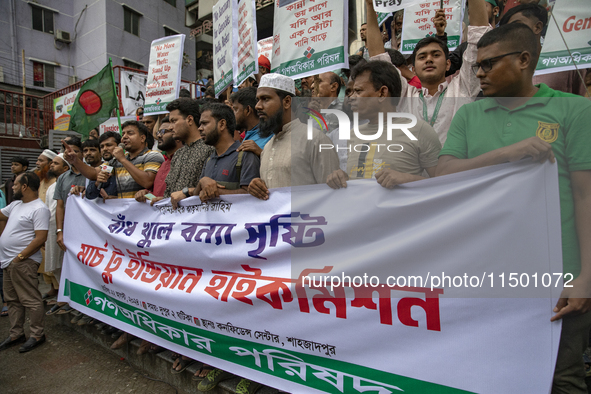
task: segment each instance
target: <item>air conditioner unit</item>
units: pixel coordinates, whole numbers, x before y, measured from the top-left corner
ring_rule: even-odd
[[[69,32],[64,31],[60,30],[56,30],[55,38],[58,42],[59,41],[66,43],[70,43],[71,41],[71,36]]]

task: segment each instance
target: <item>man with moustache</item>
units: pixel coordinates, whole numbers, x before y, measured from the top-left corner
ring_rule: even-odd
[[[13,189],[14,201],[8,206],[0,210],[0,221],[7,222],[4,230],[0,238],[0,261],[4,274],[3,283],[5,299],[8,304],[10,323],[10,335],[0,345],[0,351],[22,342],[25,342],[18,351],[22,353],[27,352],[44,343],[46,339],[44,331],[44,308],[42,298],[38,288],[37,272],[41,257],[40,248],[46,242],[49,224],[50,211],[38,197],[39,177],[31,171],[18,175],[14,182]],[[26,341],[24,329],[25,312],[28,312],[30,321],[30,337]]]
[[[60,277],[63,257],[63,252],[57,244],[57,239],[56,228],[57,230],[56,217],[57,201],[53,197],[56,186],[56,182],[48,188],[45,203],[48,207],[50,211],[50,216],[49,227],[45,249],[45,271],[50,274],[54,282],[52,292],[53,290],[56,296],[59,288]],[[50,172],[54,177],[58,177],[70,169],[68,164],[63,157],[63,152],[53,158],[50,167]],[[47,314],[52,314],[57,312],[67,304],[58,302]]]
[[[52,201],[54,188],[50,189],[51,185],[55,184],[57,177],[49,170],[53,159],[57,154],[49,149],[45,149],[38,157],[36,164],[35,174],[39,177],[40,181],[39,192],[39,199],[49,206],[46,202],[46,194],[49,193]],[[52,275],[50,271],[45,268],[46,259],[45,246],[41,248],[42,259],[38,272],[43,275],[43,280],[52,287],[47,293],[43,295],[44,299],[55,297],[57,294],[57,289],[59,286],[59,281]]]
[[[547,160],[557,164],[560,201],[563,270],[566,279],[569,275],[574,279],[562,292],[559,300],[553,310],[556,314],[549,320],[562,320],[562,328],[553,382],[552,393],[569,393],[587,394],[583,356],[588,344],[591,325],[591,195],[591,134],[588,129],[591,122],[591,102],[579,96],[554,90],[543,84],[533,85],[532,80],[538,57],[538,39],[530,27],[521,23],[508,23],[484,35],[478,43],[477,62],[472,66],[479,80],[485,99],[463,106],[454,117],[445,145],[441,151],[436,171],[438,176],[527,158],[542,163]]]
[[[184,146],[176,151],[175,155],[171,161],[171,169],[166,179],[166,189],[163,197],[171,197],[172,200],[179,200],[190,196],[189,189],[197,186],[205,162],[213,151],[213,147],[206,145],[203,140],[199,128],[199,122],[200,116],[199,105],[197,101],[189,98],[180,98],[173,101],[167,105],[167,110],[170,111],[169,116],[174,132],[174,138],[183,142]]]
[[[117,189],[117,198],[133,198],[139,190],[152,188],[156,174],[164,159],[160,153],[149,149],[153,144],[153,137],[145,125],[139,121],[131,120],[123,123],[121,142],[125,145],[125,150],[118,146],[112,149],[113,158],[107,164],[113,168],[112,172],[100,170],[97,175],[97,170],[79,161],[70,151],[66,150],[64,157],[73,165],[80,167],[80,171],[89,179],[97,182],[90,183],[86,194],[88,198],[96,198],[100,184],[107,182],[110,178],[114,178]]]
[[[256,96],[257,88],[253,87],[248,87],[232,94],[230,98],[230,102],[236,119],[236,129],[241,130],[246,130],[242,143],[237,150],[242,151],[250,151],[260,156],[265,145],[271,139],[271,135],[264,137],[260,136],[259,118],[255,109],[257,102]]]
[[[308,139],[307,127],[296,118],[292,119],[292,107],[294,107],[295,85],[291,78],[278,74],[273,73],[262,76],[257,92],[257,101],[256,109],[260,119],[260,136],[274,135],[266,145],[261,155],[260,178],[253,179],[249,186],[249,193],[257,198],[265,200],[269,199],[269,189],[281,187],[324,183],[332,172],[339,168],[339,160],[334,150],[319,151],[320,144],[331,144],[330,139],[320,131],[313,129],[312,139]]]
[[[166,116],[162,121],[157,135],[158,141],[158,149],[162,151],[165,160],[158,171],[154,183],[152,194],[158,197],[163,197],[166,187],[165,179],[170,171],[171,165],[171,161],[176,151],[183,146],[181,140],[175,140],[173,129],[168,116]],[[141,202],[145,202],[146,200],[145,195],[151,192],[147,189],[144,189],[137,192],[135,196],[136,201]]]
[[[253,152],[237,150],[240,145],[240,141],[235,141],[233,137],[236,123],[232,109],[225,105],[213,103],[202,108],[199,129],[206,145],[212,146],[216,149],[207,160],[197,186],[189,189],[189,194],[200,197],[201,201],[206,201],[227,194],[248,194],[248,186],[253,179],[259,177],[259,171],[260,161],[258,156]],[[178,200],[172,199],[173,207],[177,208]]]

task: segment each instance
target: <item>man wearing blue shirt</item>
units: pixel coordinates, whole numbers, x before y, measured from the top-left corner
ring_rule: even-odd
[[[230,101],[236,120],[236,130],[246,130],[244,139],[238,150],[252,152],[259,156],[267,142],[272,138],[272,134],[266,136],[260,135],[259,118],[255,108],[257,102],[256,95],[257,88],[253,87],[248,87],[240,90],[231,95]]]

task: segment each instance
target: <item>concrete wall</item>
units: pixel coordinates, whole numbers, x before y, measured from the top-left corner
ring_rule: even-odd
[[[22,86],[21,65],[21,50],[25,49],[26,77],[27,87],[33,87],[33,65],[30,57],[56,63],[61,66],[55,68],[56,90],[69,85],[69,77],[77,76],[79,80],[92,76],[106,65],[110,56],[114,65],[124,65],[123,57],[145,65],[143,69],[147,71],[151,41],[164,36],[164,25],[188,36],[190,31],[185,25],[185,0],[177,0],[176,8],[162,0],[34,0],[39,4],[58,10],[54,15],[54,30],[63,30],[69,32],[74,42],[67,44],[55,41],[53,34],[32,30],[32,6],[25,0],[0,0],[0,66],[3,72],[4,83]],[[143,14],[140,18],[140,26],[139,37],[124,31],[124,19],[123,3]],[[185,51],[193,63],[183,69],[182,79],[195,80],[195,42],[187,39],[185,45]],[[55,89],[34,87],[49,92]],[[12,13],[12,3],[16,9]]]

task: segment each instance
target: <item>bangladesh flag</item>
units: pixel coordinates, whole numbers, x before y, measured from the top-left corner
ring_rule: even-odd
[[[86,82],[80,89],[70,112],[70,129],[78,132],[87,137],[90,131],[100,125],[111,117],[112,110],[118,108],[118,98],[116,94],[111,61],[109,61],[109,64],[93,77]]]

